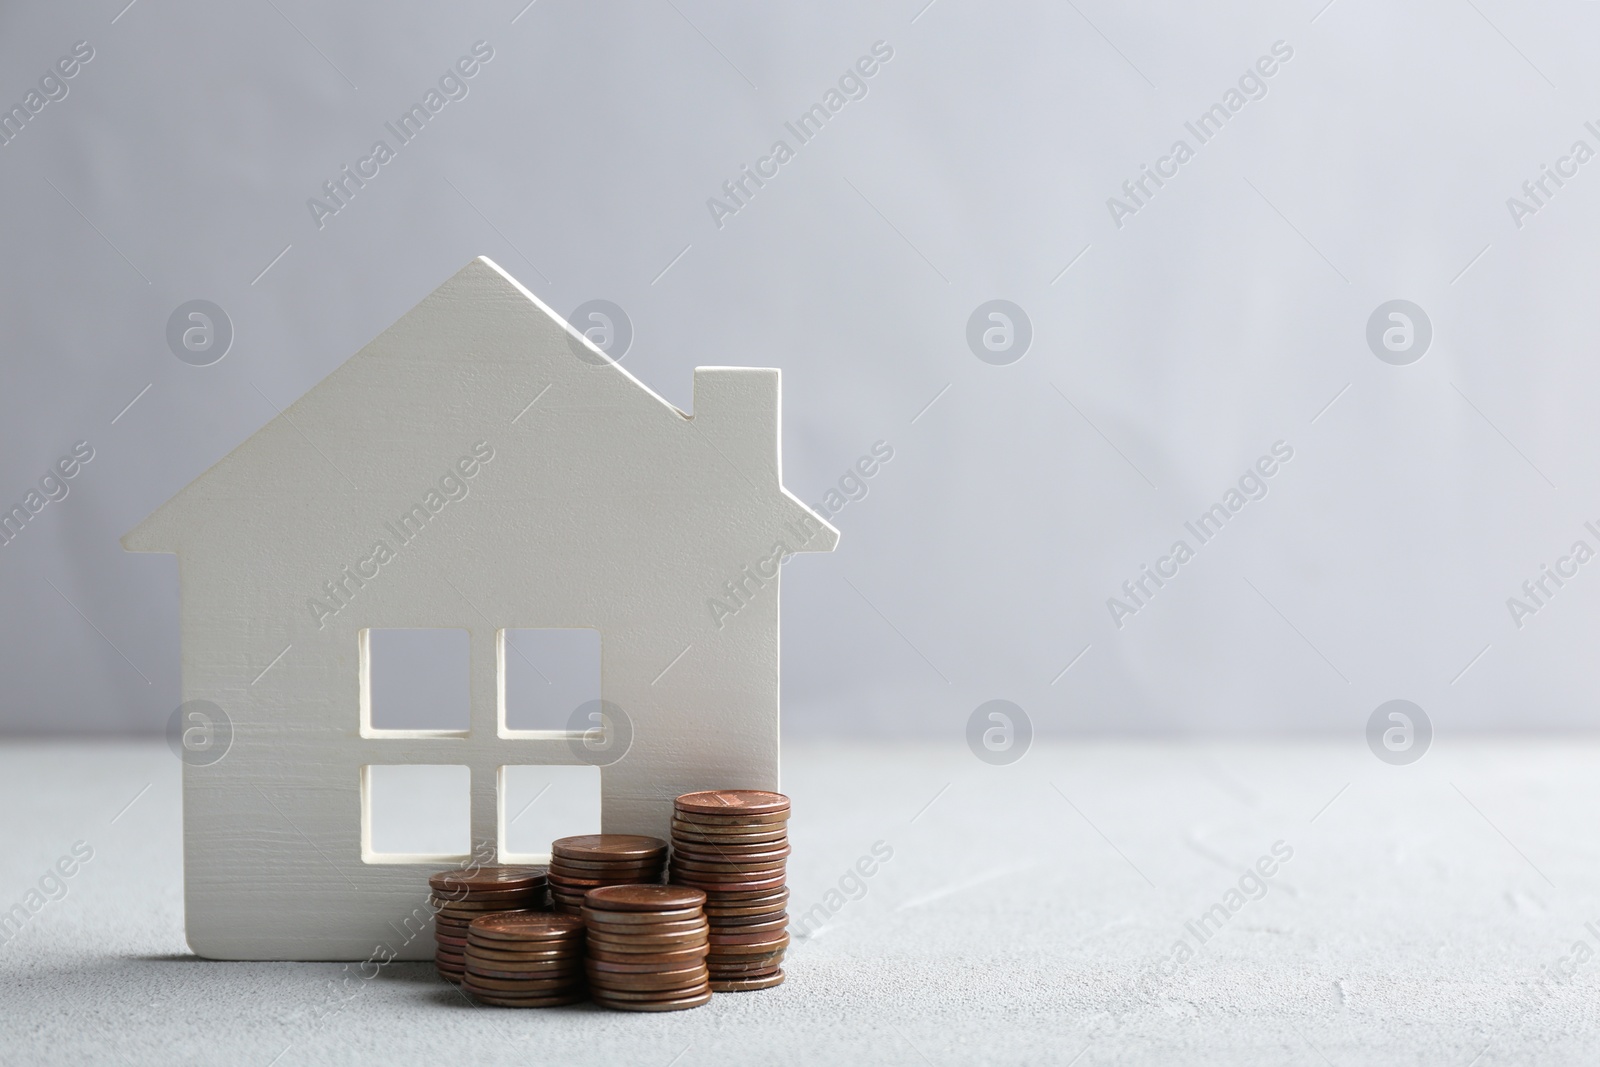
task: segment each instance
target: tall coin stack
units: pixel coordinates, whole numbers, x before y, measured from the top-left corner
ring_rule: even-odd
[[[718,993],[769,988],[783,983],[782,958],[788,943],[786,860],[792,850],[788,844],[786,826],[790,813],[790,800],[781,794],[754,790],[715,790],[685,794],[676,799],[672,831],[671,883],[701,890],[707,895],[704,910],[710,924],[708,966],[712,989]]]
[[[484,915],[471,921],[468,932],[462,988],[478,1001],[499,1006],[532,1008],[574,1003],[585,998],[584,961],[585,932],[582,920],[573,916],[534,912]]]
[[[468,943],[468,927],[473,919],[495,912],[533,911],[544,908],[545,874],[530,868],[490,866],[471,871],[458,869],[436,873],[428,878],[432,893],[430,901],[435,910],[436,965],[441,976],[459,985],[465,970],[465,950]]]
[[[603,1006],[627,1011],[668,1011],[703,1006],[713,995],[706,966],[708,925],[702,910],[706,894],[694,889],[668,886],[624,885],[591,889],[586,895],[582,917],[588,933],[586,967],[592,999]]]
[[[585,894],[589,889],[612,885],[659,883],[666,863],[667,843],[655,837],[619,834],[599,834],[567,837],[553,841],[549,878],[553,904],[556,911],[574,915],[581,914]]]

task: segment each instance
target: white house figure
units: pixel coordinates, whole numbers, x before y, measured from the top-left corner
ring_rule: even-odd
[[[471,842],[481,863],[506,855],[503,767],[587,762],[569,731],[508,731],[504,705],[504,631],[514,628],[596,628],[601,636],[601,697],[632,730],[625,756],[600,767],[603,830],[666,836],[675,795],[709,787],[779,788],[779,564],[794,552],[833,550],[838,532],[781,486],[779,371],[715,367],[695,369],[692,418],[659,398],[487,258],[470,263],[315,387],[168,501],[122,540],[128,551],[176,553],[181,584],[182,699],[214,703],[232,729],[224,757],[184,764],[185,888],[188,944],[203,957],[233,959],[428,959],[426,875],[466,856],[377,856],[368,845],[365,767],[398,763],[469,767]],[[382,628],[461,628],[470,638],[470,723],[465,732],[374,730],[370,714],[367,631]],[[460,500],[438,488],[445,473],[471,488]],[[626,728],[607,717],[601,741]]]

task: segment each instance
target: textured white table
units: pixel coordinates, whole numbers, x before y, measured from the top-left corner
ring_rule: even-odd
[[[178,762],[160,745],[78,746],[7,742],[0,748],[1,908],[10,908],[80,839],[95,853],[0,952],[0,1062],[8,1064],[621,1064],[651,1065],[1064,1063],[1367,1064],[1600,1063],[1600,954],[1600,865],[1600,743],[1581,741],[1440,740],[1417,765],[1380,764],[1357,739],[1342,743],[1037,746],[1016,766],[983,766],[962,747],[787,747],[786,788],[795,799],[792,913],[799,919],[880,839],[894,854],[816,936],[793,946],[787,985],[771,992],[720,996],[703,1010],[659,1015],[616,1014],[588,1006],[539,1012],[473,1008],[420,964],[394,965],[363,981],[337,964],[231,964],[191,958],[182,938]],[[1188,927],[1281,840],[1294,854],[1181,968],[1163,965]]]

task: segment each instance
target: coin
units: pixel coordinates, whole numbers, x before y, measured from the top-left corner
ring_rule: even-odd
[[[691,945],[708,943],[709,927],[704,927],[699,930],[656,935],[623,934],[600,931],[590,931],[587,942],[590,946],[613,949],[619,951],[662,951]]]
[[[732,924],[724,923],[713,925],[712,934],[716,936],[750,936],[773,935],[786,931],[789,923],[788,913],[784,912],[760,922]]]
[[[742,845],[709,845],[693,844],[680,841],[673,851],[673,861],[688,860],[700,860],[747,863],[770,859],[779,860],[787,858],[792,852],[792,847],[786,842],[760,842]]]
[[[433,899],[429,902],[441,913],[451,916],[465,916],[474,917],[479,914],[517,910],[532,910],[531,905],[536,902],[529,896],[510,901],[457,901],[447,902]]]
[[[551,862],[550,875],[560,874],[564,876],[585,876],[589,874],[634,873],[642,874],[663,868],[666,856],[664,855],[647,861],[597,861],[556,858]]]
[[[531,867],[491,866],[481,868],[474,872],[455,870],[440,872],[429,877],[429,886],[442,894],[471,894],[474,890],[519,889],[536,888],[543,883],[544,873]]]
[[[583,973],[584,967],[581,962],[565,962],[559,967],[543,966],[536,969],[527,969],[488,965],[469,958],[466,964],[466,971],[470,974],[499,979],[552,979],[576,976]]]
[[[564,960],[580,960],[585,955],[581,945],[577,942],[544,952],[499,952],[475,941],[468,945],[462,954],[471,960],[492,960],[498,963],[552,963]]]
[[[750,891],[781,888],[785,885],[785,876],[781,874],[755,881],[723,881],[706,879],[693,872],[682,872],[675,875],[673,882],[674,886],[691,887],[718,893],[725,891]]]
[[[476,935],[497,938],[529,939],[534,940],[572,938],[580,936],[583,929],[582,923],[566,916],[560,916],[545,912],[524,912],[482,917],[473,921],[469,932]]]
[[[620,958],[604,958],[593,953],[587,957],[585,965],[589,973],[654,974],[699,966],[703,966],[709,951],[708,946],[702,945],[689,952],[661,954],[619,954]]]
[[[616,1010],[653,1012],[682,1010],[701,1006],[709,1002],[713,996],[709,982],[703,990],[688,996],[668,1000],[648,1001],[629,1001],[593,994],[594,1001],[602,1006]]]
[[[657,951],[626,951],[603,945],[590,945],[585,957],[589,960],[617,963],[636,963],[656,966],[704,959],[710,953],[709,945],[704,942],[683,947],[651,946]]]
[[[620,885],[592,889],[586,894],[585,903],[588,909],[598,911],[651,912],[700,908],[705,903],[706,895],[696,889],[668,886]]]
[[[787,833],[781,830],[746,833],[731,833],[707,832],[700,828],[686,826],[674,821],[671,828],[676,846],[686,842],[693,844],[709,845],[768,844],[773,848],[788,840]]]
[[[665,853],[667,842],[658,838],[641,835],[614,834],[572,836],[556,839],[552,844],[553,857],[567,857],[579,859],[649,859]]]
[[[772,948],[788,946],[789,936],[784,928],[780,928],[775,931],[767,930],[750,933],[732,933],[713,930],[710,934],[708,941],[714,952],[725,954],[730,947],[761,946]]]
[[[726,962],[745,962],[760,957],[776,956],[784,951],[790,943],[790,938],[786,935],[780,939],[765,942],[753,943],[719,944],[712,947],[712,955],[707,959]]]
[[[596,935],[632,938],[673,937],[693,936],[707,932],[710,928],[709,921],[702,916],[687,920],[678,920],[654,924],[608,924],[598,917],[587,917],[587,933],[591,936]]]
[[[591,987],[603,989],[608,992],[629,991],[650,991],[685,988],[707,980],[708,972],[704,963],[696,963],[693,967],[642,973],[625,973],[598,971],[592,962],[586,969]]]
[[[788,811],[791,807],[789,798],[779,793],[758,790],[740,789],[720,789],[688,793],[678,796],[675,801],[675,809],[688,812],[712,814],[764,814]]]
[[[786,974],[779,968],[770,974],[746,977],[729,977],[723,978],[713,977],[711,985],[713,991],[719,993],[757,990],[771,988],[783,983]]]
[[[474,973],[469,965],[465,980],[474,987],[506,993],[540,994],[567,990],[583,981],[575,975],[561,976],[550,978],[496,978]]]
[[[781,877],[786,871],[785,861],[756,864],[723,864],[675,862],[668,876],[676,878],[679,874],[691,880],[716,882],[737,881],[758,881],[774,877]]]
[[[500,997],[484,992],[468,991],[474,999],[488,1005],[512,1008],[541,1008],[579,1003],[587,998],[586,993],[580,990],[569,994],[541,997]]]

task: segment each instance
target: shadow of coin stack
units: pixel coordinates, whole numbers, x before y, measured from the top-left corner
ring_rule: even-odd
[[[713,991],[730,992],[771,988],[784,982],[781,960],[790,941],[787,930],[786,860],[791,851],[786,836],[791,801],[781,794],[754,790],[714,790],[681,795],[675,802],[669,882],[701,890],[707,895],[704,909],[710,925],[708,969]]]
[[[457,869],[437,873],[428,878],[432,894],[430,902],[435,909],[436,966],[441,976],[454,983],[460,984],[465,968],[469,925],[473,919],[492,913],[536,911],[544,909],[545,874],[531,868],[489,866],[471,870]]]
[[[694,889],[671,886],[625,885],[591,889],[586,895],[582,918],[587,930],[586,969],[592,998],[602,1006],[629,1011],[667,1011],[698,1007],[710,1001],[712,994],[706,966],[708,924],[702,910],[706,894]]]
[[[659,884],[666,864],[667,843],[656,837],[620,834],[596,834],[560,838],[553,842],[549,878],[554,911],[579,916],[588,890],[604,886],[632,884]]]
[[[585,999],[584,960],[585,935],[583,922],[579,917],[549,913],[527,912],[485,915],[471,921],[465,951],[465,972],[461,985],[474,999],[497,1006],[534,1008],[574,1003]]]

